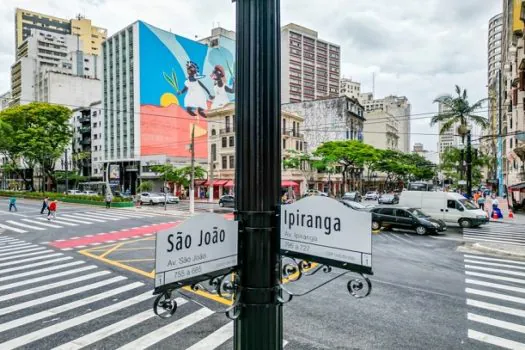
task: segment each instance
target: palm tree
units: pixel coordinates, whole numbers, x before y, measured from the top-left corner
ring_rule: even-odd
[[[468,100],[467,89],[462,89],[456,84],[455,89],[457,96],[447,95],[441,96],[432,101],[435,103],[441,103],[445,108],[444,112],[432,117],[430,124],[432,126],[440,122],[443,122],[440,131],[439,131],[441,135],[451,129],[456,124],[460,124],[456,132],[461,136],[463,144],[465,137],[469,131],[469,124],[476,124],[480,126],[484,129],[489,126],[489,122],[487,118],[475,114],[488,99],[482,99],[471,105]]]

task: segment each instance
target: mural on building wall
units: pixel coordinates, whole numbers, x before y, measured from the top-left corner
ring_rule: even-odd
[[[139,21],[140,85],[141,123],[141,155],[153,155],[164,154],[175,157],[189,157],[189,147],[192,128],[195,127],[195,157],[200,158],[207,158],[207,125],[206,114],[208,110],[221,107],[234,100],[234,63],[235,41],[221,37],[218,46],[212,48],[192,40],[159,29]]]

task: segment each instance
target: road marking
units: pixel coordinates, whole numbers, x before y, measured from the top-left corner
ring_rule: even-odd
[[[0,252],[11,251],[23,249],[27,248],[30,246],[37,246],[30,243],[18,243],[8,246],[4,246],[0,247]]]
[[[509,234],[500,234],[480,235],[470,234],[464,233],[463,236],[466,237],[475,239],[479,238],[484,239],[499,239],[507,241],[523,242],[525,239],[525,235],[521,236],[517,236]]]
[[[102,218],[103,219],[108,219],[114,221],[122,220],[125,219],[129,219],[129,217],[120,216],[116,215],[99,213],[89,213],[89,212],[85,214],[87,215],[91,215]]]
[[[28,245],[30,246],[19,247],[14,249],[6,250],[0,252],[0,257],[19,254],[27,252],[30,252],[38,250],[46,249],[46,247],[34,245]]]
[[[474,258],[480,260],[494,261],[505,262],[511,263],[519,265],[525,265],[525,262],[521,261],[508,260],[508,259],[493,258],[482,256],[473,255],[465,254],[465,258]]]
[[[21,219],[22,221],[32,223],[37,225],[46,226],[44,227],[59,228],[63,228],[63,226],[61,226],[53,224],[41,222],[35,220],[27,219]]]
[[[78,213],[74,215],[65,215],[67,214],[62,215],[69,219],[70,218],[76,219],[78,217],[83,220],[88,220],[93,222],[97,222],[101,223],[102,222],[106,222],[105,220],[95,219],[96,218],[87,217],[84,215],[78,214]]]
[[[137,259],[121,260],[114,260],[117,262],[122,263],[137,262],[154,261],[156,260],[153,258],[150,259]]]
[[[104,257],[101,257],[95,254],[90,253],[88,248],[87,250],[82,250],[78,252],[81,254],[89,257],[120,268],[130,271],[149,278],[154,278],[155,274],[145,272],[145,271],[124,264],[108,259]]]
[[[124,244],[118,243],[120,244],[116,244],[115,246],[110,249],[106,251],[102,254],[101,253],[100,258],[105,258],[105,257],[113,252],[122,246]]]
[[[523,279],[519,279],[508,277],[503,276],[486,274],[482,273],[475,272],[469,271],[465,271],[466,275],[481,277],[487,278],[488,279],[492,279],[505,281],[523,284],[525,284],[525,280]]]
[[[108,219],[104,218],[103,219],[97,216],[93,215],[91,215],[83,213],[76,213],[75,215],[80,217],[83,218],[87,219],[91,221],[98,222],[107,222],[107,220]]]
[[[517,324],[496,319],[492,318],[471,313],[468,313],[468,318],[469,320],[501,328],[521,333],[525,333],[525,326]]]
[[[152,298],[152,293],[149,291],[129,299],[125,299],[119,302],[103,308],[76,317],[27,334],[0,344],[0,349],[13,349],[60,332],[79,325],[120,310]]]
[[[503,306],[484,302],[470,299],[467,299],[467,305],[484,309],[492,311],[500,312],[517,316],[521,317],[525,317],[525,310],[517,309]]]
[[[55,294],[50,295],[37,299],[33,299],[23,303],[13,305],[0,309],[0,314],[5,315],[16,311],[35,306],[40,305],[56,300],[67,297],[84,292],[95,289],[128,279],[123,276],[117,276],[109,279],[86,285],[80,287]],[[43,311],[42,314],[49,313],[55,314],[52,309],[48,309],[50,310]],[[55,308],[58,309],[59,307]]]
[[[525,349],[525,344],[518,342],[499,337],[483,333],[474,330],[468,329],[468,337],[472,339],[476,340],[508,349],[512,349],[521,350]]]
[[[28,231],[17,228],[16,228],[2,224],[0,224],[0,228],[5,228],[3,229],[9,230],[20,233],[27,233]]]
[[[54,219],[53,222],[60,223],[58,224],[69,226],[78,226],[78,224],[77,224],[66,222],[62,220]],[[39,220],[44,221],[49,221],[45,218],[38,218]],[[43,223],[39,223],[40,225],[44,225]]]
[[[30,324],[33,322],[68,311],[76,309],[82,306],[90,304],[107,298],[113,296],[138,288],[144,285],[142,282],[136,282],[130,284],[85,298],[78,300],[36,313],[7,322],[0,324],[0,333],[26,324]]]
[[[148,310],[134,315],[123,320],[105,327],[69,342],[55,348],[52,350],[73,350],[80,349],[113,335],[145,321],[156,316],[151,310],[150,310]],[[184,305],[188,301],[182,298],[176,298],[175,300],[178,306]]]
[[[45,247],[37,247],[29,249],[28,248],[25,252],[23,251],[19,251],[1,254],[0,261],[15,259],[17,258],[37,255],[45,253],[50,253],[55,251],[51,250],[43,250],[47,248]],[[20,255],[15,255],[15,254],[19,254]],[[27,254],[25,253],[30,252]]]
[[[9,237],[5,236],[7,237],[2,237],[0,240],[0,244],[4,245],[7,244],[8,244],[13,241],[21,241],[15,238]]]
[[[33,270],[26,272],[13,275],[6,276],[4,277],[0,277],[0,282],[7,281],[18,278],[25,277],[41,273],[46,272],[62,269],[69,267],[74,266],[80,265],[86,263],[83,261],[75,261],[61,265],[57,265],[41,269]]]
[[[43,265],[46,265],[51,264],[57,262],[73,259],[73,257],[66,257],[68,256],[49,260],[32,264],[20,266],[17,267],[4,269],[0,270],[0,274],[8,273],[10,272],[22,270],[34,267],[39,267]]]
[[[165,339],[174,334],[175,334],[215,313],[207,308],[201,308],[195,312],[154,331],[150,332],[144,336],[121,347],[117,350],[128,350],[145,349]]]
[[[22,223],[10,220],[6,221],[6,222],[12,225],[14,225],[26,228],[33,230],[36,230],[41,231],[45,230],[45,228],[32,226],[31,225],[27,225]]]
[[[55,221],[58,222],[63,223],[64,221],[71,222],[79,224],[85,224],[89,225],[93,224],[93,222],[81,220],[79,220],[73,217],[72,218],[66,217],[68,218],[64,218],[65,215],[61,215],[61,217],[56,219]]]
[[[497,299],[509,301],[518,303],[525,304],[525,298],[522,298],[510,296],[503,294],[496,293],[479,290],[476,289],[466,288],[465,291],[467,293],[484,296]]]
[[[471,263],[483,265],[492,266],[497,266],[502,267],[511,268],[519,270],[525,270],[525,267],[518,266],[506,264],[496,263],[494,262],[480,261],[468,259],[464,259],[465,263]]]
[[[415,245],[413,241],[400,237],[399,234],[395,234],[395,235],[392,233],[390,233],[391,236],[395,238],[405,242],[413,246]]]
[[[506,290],[521,293],[525,293],[525,288],[521,288],[517,287],[509,286],[497,283],[493,283],[477,280],[470,279],[466,278],[465,283],[478,285],[490,287],[498,289]]]
[[[0,301],[4,301],[13,299],[40,292],[45,291],[56,288],[60,288],[68,285],[107,275],[111,273],[110,271],[100,271],[93,273],[73,278],[68,280],[64,280],[46,285],[42,285],[34,288],[29,289],[25,289],[21,291],[8,294],[0,296]]]
[[[476,238],[464,237],[465,240],[481,242],[491,242],[500,243],[509,242],[507,241],[503,241],[496,238],[494,239],[482,239]],[[519,243],[512,241],[508,243],[512,243],[514,245],[524,246],[525,244]]]
[[[230,322],[225,325],[209,335],[197,343],[186,349],[187,350],[211,350],[215,349],[224,343],[233,336],[233,322]]]
[[[46,259],[52,257],[62,256],[64,254],[60,253],[56,253],[52,254],[48,253],[46,254],[41,256],[26,258],[22,260],[12,261],[1,263],[0,262],[0,267],[10,266],[15,265],[22,264],[27,262],[41,260]],[[43,251],[39,252],[37,253],[39,254],[46,253]],[[30,255],[34,255],[36,253],[30,253],[32,254],[27,254],[26,256]],[[50,250],[49,252],[54,252]]]
[[[76,269],[66,271],[35,278],[22,281],[0,286],[0,291],[1,291],[17,287],[35,283],[56,278],[60,278],[64,276],[73,274],[89,270],[96,269],[98,266],[92,265],[87,266]]]
[[[507,270],[493,268],[489,268],[477,266],[469,265],[465,265],[465,268],[471,269],[478,270],[493,272],[505,274],[525,277],[525,273]]]

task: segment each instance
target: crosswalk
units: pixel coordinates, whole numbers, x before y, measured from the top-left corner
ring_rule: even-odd
[[[46,215],[30,217],[20,217],[16,219],[8,220],[0,223],[0,229],[7,230],[16,233],[26,233],[32,231],[45,231],[51,229],[66,228],[70,228],[82,225],[89,225],[116,221],[164,216],[163,212],[143,211],[136,211],[117,209],[80,212],[70,212],[58,213],[57,219],[48,220]]]
[[[160,349],[171,348],[193,350],[213,350],[232,341],[233,325],[225,316],[182,298],[176,298],[179,308],[172,319],[164,320],[156,317],[152,309],[153,297],[151,287],[140,281],[131,281],[127,277],[56,251],[12,237],[0,235],[0,350],[19,348],[73,350],[87,347],[101,349]]]
[[[465,281],[468,327],[468,337],[478,346],[482,343],[489,344],[508,349],[525,349],[525,261],[506,259],[480,255],[465,254],[464,259],[466,276]]]
[[[525,246],[525,226],[516,224],[494,223],[496,224],[490,224],[477,228],[468,228],[463,229],[463,237],[465,241],[470,241],[494,243],[510,244],[514,245]]]

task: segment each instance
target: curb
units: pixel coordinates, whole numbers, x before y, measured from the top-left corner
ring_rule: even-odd
[[[474,243],[471,247],[477,250],[491,253],[495,253],[500,254],[525,258],[525,251],[522,253],[516,252],[512,252],[507,250],[495,248],[487,247],[479,243]]]

